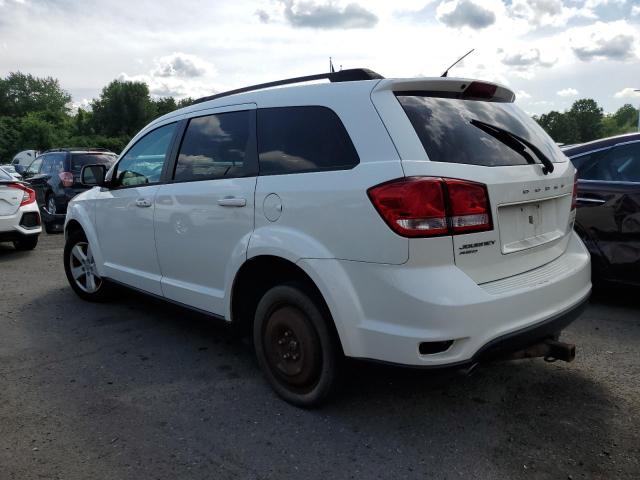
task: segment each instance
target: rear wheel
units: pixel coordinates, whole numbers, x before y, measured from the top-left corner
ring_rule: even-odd
[[[335,335],[329,327],[331,319],[321,306],[298,285],[288,284],[274,287],[267,291],[259,303],[256,312],[254,326],[254,341],[258,362],[275,392],[288,402],[301,407],[309,407],[318,406],[330,396],[337,382],[340,351]]]
[[[110,294],[111,286],[108,282],[100,277],[97,271],[92,251],[89,243],[82,232],[77,232],[70,235],[65,245],[64,252],[64,264],[66,276],[72,288],[79,296],[85,300],[97,302],[108,300]]]
[[[24,251],[33,250],[37,246],[38,240],[38,235],[32,235],[30,236],[26,236],[20,239],[13,242],[14,248],[17,250]]]

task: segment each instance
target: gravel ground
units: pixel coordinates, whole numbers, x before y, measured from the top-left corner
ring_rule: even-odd
[[[250,344],[228,340],[224,329],[200,315],[123,290],[118,301],[108,305],[85,304],[68,288],[61,263],[63,237],[43,235],[35,252],[19,253],[6,243],[0,246],[0,479],[94,479],[361,478],[517,479],[640,478],[640,304],[637,291],[610,291],[594,296],[586,312],[565,333],[562,339],[579,345],[576,362],[548,364],[538,359],[482,366],[471,376],[429,373],[357,363],[349,365],[344,391],[326,408],[308,412],[286,405],[273,394],[260,374]]]

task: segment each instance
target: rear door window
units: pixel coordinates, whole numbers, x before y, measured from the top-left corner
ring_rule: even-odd
[[[175,168],[174,181],[190,181],[251,176],[257,174],[255,134],[255,110],[229,112],[193,118],[190,121],[183,138]]]
[[[335,112],[326,107],[316,106],[301,106],[258,109],[258,126],[257,128],[260,174],[266,175],[349,169],[359,164],[359,157],[344,126]]]
[[[494,137],[473,125],[470,121],[477,120],[504,129],[523,138],[533,144],[552,161],[565,161],[565,157],[554,142],[534,120],[512,103],[469,100],[431,96],[417,92],[396,93],[397,98],[408,117],[431,161],[490,166],[527,165],[527,159]]]
[[[116,155],[101,153],[83,153],[79,154],[72,154],[71,159],[71,171],[79,173],[83,166],[93,164],[102,164],[107,166],[107,169],[114,164],[117,158]]]

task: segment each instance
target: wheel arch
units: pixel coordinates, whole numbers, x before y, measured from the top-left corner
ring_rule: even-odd
[[[335,335],[342,349],[341,341],[334,318],[323,293],[310,274],[300,265],[282,257],[274,255],[258,255],[246,260],[235,275],[231,290],[229,318],[233,327],[239,334],[244,335],[250,332],[258,303],[264,294],[272,287],[280,284],[294,282],[303,286],[305,290],[318,304],[327,315],[329,322],[329,327]]]
[[[78,231],[82,231],[90,244],[95,261],[97,270],[99,275],[104,276],[103,265],[103,258],[97,234],[89,212],[84,208],[70,203],[71,207],[67,212],[64,228],[65,243],[71,234]]]

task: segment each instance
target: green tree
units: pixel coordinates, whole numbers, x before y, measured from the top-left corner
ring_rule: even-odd
[[[31,75],[18,72],[12,72],[5,78],[0,80],[0,115],[21,118],[30,113],[38,112],[45,113],[53,118],[60,118],[68,113],[71,96],[60,87],[58,80],[51,77],[37,78]]]
[[[0,164],[9,162],[18,150],[20,133],[19,124],[19,120],[8,116],[2,116],[0,119]]]
[[[552,111],[547,114],[543,114],[539,118],[535,118],[545,131],[551,136],[553,140],[560,143],[569,144],[575,143],[579,141],[576,123],[574,118],[566,113]]]
[[[55,124],[49,121],[41,114],[37,112],[31,112],[24,116],[20,121],[19,128],[20,132],[18,149],[32,148],[38,150],[45,150],[54,147],[59,146],[60,140],[65,138],[65,132],[60,131]]]
[[[155,112],[157,116],[162,116],[173,111],[177,109],[176,100],[172,97],[165,97],[163,98],[159,98],[153,101],[156,110]]]
[[[601,138],[603,133],[603,127],[602,123],[603,117],[603,110],[594,99],[581,99],[574,102],[571,108],[567,113],[574,120],[577,131],[578,142],[585,142]]]
[[[110,137],[132,136],[136,133],[152,119],[156,110],[155,106],[150,97],[148,86],[142,82],[138,82],[114,80],[102,90],[100,97],[92,102],[93,120],[93,127],[95,131]]]
[[[625,104],[615,112],[612,116],[616,124],[623,133],[627,133],[637,128],[638,122],[638,110],[633,105],[629,104]]]

